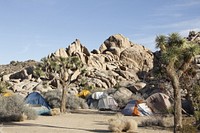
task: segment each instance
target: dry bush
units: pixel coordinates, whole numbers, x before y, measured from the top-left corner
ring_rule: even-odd
[[[6,97],[0,96],[0,121],[20,121],[22,120],[22,116],[25,115],[27,116],[27,119],[36,119],[37,115],[35,111],[30,109],[26,106],[25,105],[24,101],[22,97],[18,95],[14,95],[12,96]]]
[[[0,81],[0,93],[2,93],[6,92],[10,85],[10,84],[6,82]]]
[[[60,108],[54,108],[50,110],[50,115],[53,116],[61,114],[60,113]]]
[[[180,129],[180,133],[197,133],[198,129],[197,131],[197,127],[192,126],[194,125],[190,125],[186,124],[188,125],[182,125],[184,126]]]
[[[74,110],[75,109],[80,109],[78,108],[84,109],[88,109],[88,106],[85,100],[74,95],[67,94],[66,104],[66,108]],[[52,108],[60,108],[61,98],[62,95],[60,90],[54,90],[52,91],[51,91],[44,93],[44,97]]]
[[[43,95],[46,100],[52,109],[53,108],[60,108],[61,98],[62,95],[61,90],[57,89],[50,91],[44,93]]]
[[[152,117],[148,119],[147,119],[143,121],[142,121],[140,126],[146,127],[159,126],[163,127],[164,126],[163,122],[164,123],[162,118],[160,117]]]
[[[109,124],[108,129],[112,131],[112,132],[119,133],[124,132],[131,133],[135,133],[137,131],[138,125],[136,121],[132,119],[126,119],[122,116],[117,116],[117,118],[111,119],[109,119],[108,123],[109,121]]]
[[[33,109],[27,106],[24,108],[24,112],[22,116],[24,115],[28,117],[26,119],[30,120],[34,120],[38,117],[37,112]]]
[[[150,127],[157,126],[169,128],[169,127],[173,127],[174,123],[173,124],[173,120],[174,122],[173,117],[165,117],[157,116],[153,116],[147,119],[142,121],[140,125],[141,126],[146,127]]]
[[[81,108],[82,109],[88,109],[89,108],[85,100],[76,96],[72,95],[68,95],[67,98],[67,102],[66,100],[67,103],[66,104],[68,109],[72,109],[73,110]]]

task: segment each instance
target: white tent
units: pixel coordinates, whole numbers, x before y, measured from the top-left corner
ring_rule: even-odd
[[[98,109],[101,110],[117,110],[118,109],[118,105],[116,101],[115,101],[113,97],[109,96],[105,96],[101,98],[100,98],[98,102]]]

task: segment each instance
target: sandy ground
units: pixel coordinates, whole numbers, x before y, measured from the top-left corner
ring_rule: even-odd
[[[89,111],[91,112],[80,112],[68,113],[56,116],[40,116],[35,120],[26,120],[22,122],[3,123],[3,124],[0,128],[0,133],[109,133],[108,126],[108,120],[111,118],[116,118],[116,114],[114,114],[110,112],[95,112]],[[137,131],[137,133],[171,133],[171,131],[145,128],[143,127],[139,127]],[[147,119],[143,117],[139,117],[125,116],[129,119],[133,119],[137,121],[138,123],[141,122],[141,120],[145,119]]]

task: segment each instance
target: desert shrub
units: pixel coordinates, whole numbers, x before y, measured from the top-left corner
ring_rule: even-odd
[[[7,88],[8,90],[9,84],[6,82],[0,81],[0,93],[2,93],[6,92]]]
[[[66,108],[74,110],[72,109],[80,109],[78,108],[87,109],[88,107],[88,106],[84,99],[78,97],[74,95],[69,95],[68,93],[66,101]],[[49,91],[45,93],[44,92],[44,97],[52,108],[60,108],[61,96],[61,91],[57,89],[58,90]]]
[[[162,126],[163,127],[164,126],[164,122],[162,118],[160,117],[152,117],[148,119],[147,119],[143,121],[142,121],[140,126],[148,127],[157,126]]]
[[[182,125],[184,126],[180,129],[180,133],[197,133],[197,128],[192,125]]]
[[[36,111],[27,106],[24,108],[24,113],[27,117],[28,120],[35,120],[38,116]]]
[[[36,67],[33,72],[33,76],[37,78],[42,77],[46,76],[45,75],[44,71],[39,67]]]
[[[25,105],[24,101],[22,97],[18,95],[14,95],[12,96],[6,97],[0,96],[0,121],[20,121],[23,114],[24,114],[30,119],[35,119],[36,117],[36,113],[34,114],[35,116],[33,117],[33,114],[30,115],[31,110],[33,113],[33,110],[29,109],[30,110],[26,109],[29,107],[25,106]]]
[[[110,131],[118,133],[125,132],[133,133],[137,131],[138,125],[136,121],[132,119],[126,119],[126,118],[121,116],[117,116],[117,118],[113,118],[108,120],[108,128]]]
[[[50,91],[44,93],[43,95],[46,100],[52,109],[53,108],[60,108],[61,99],[62,93],[61,95],[61,90],[57,89]]]
[[[196,121],[197,129],[200,130],[200,111],[195,111],[194,116]]]
[[[66,105],[68,109],[72,109],[72,110],[81,108],[82,109],[88,109],[88,106],[84,99],[78,97],[73,95],[69,95],[68,94],[67,99],[66,103],[67,101]]]

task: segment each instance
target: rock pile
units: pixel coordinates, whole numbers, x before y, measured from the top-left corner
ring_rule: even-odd
[[[54,53],[49,54],[47,58],[60,57],[66,58],[70,56],[77,55],[81,60],[85,64],[87,73],[83,75],[77,73],[75,77],[78,77],[74,83],[74,87],[77,87],[77,89],[80,89],[80,85],[83,84],[85,85],[81,87],[88,87],[101,89],[105,90],[111,88],[116,87],[120,88],[118,93],[129,93],[129,92],[133,93],[137,92],[147,84],[138,77],[138,73],[144,72],[146,73],[153,68],[153,59],[154,57],[152,52],[143,46],[135,44],[128,40],[129,39],[120,34],[110,36],[107,40],[105,40],[98,50],[94,50],[91,52],[85,47],[81,43],[77,38],[72,44],[67,47],[69,48],[63,48],[59,49]],[[25,94],[34,90],[43,91],[47,91],[59,87],[59,85],[53,81],[50,83],[46,84],[42,77],[37,78],[33,76],[33,67],[28,66],[19,71],[3,75],[2,80],[8,82],[12,85],[11,89],[16,92],[23,93]],[[126,94],[129,96],[131,94]]]
[[[111,91],[114,97],[125,97],[126,99],[130,98],[134,94],[139,93],[147,95],[146,97],[151,94],[159,88],[162,89],[162,86],[159,86],[157,79],[153,78],[151,75],[153,67],[155,69],[159,64],[157,57],[159,57],[159,52],[154,53],[149,50],[143,46],[135,44],[127,38],[120,34],[116,34],[111,36],[103,42],[100,46],[98,50],[93,50],[90,52],[86,47],[82,45],[80,41],[77,39],[66,48],[59,49],[55,52],[48,55],[47,58],[60,57],[66,58],[75,55],[79,57],[81,61],[85,66],[87,72],[83,74],[77,70],[72,77],[74,81],[72,88],[68,89],[71,94],[77,93],[77,90],[84,89],[89,89],[104,90]],[[45,92],[54,89],[61,89],[59,81],[54,80],[43,77],[35,77],[33,73],[34,68],[38,63],[33,61],[32,65],[25,65],[18,70],[14,69],[5,71],[6,67],[1,65],[1,80],[7,82],[11,85],[10,89],[17,93],[26,95],[31,92],[36,90],[41,92]],[[190,41],[197,41],[200,45],[200,33],[194,33],[192,31],[187,39]],[[200,56],[198,55],[195,60],[198,70],[197,69],[200,78]],[[171,88],[173,87],[167,83],[162,83]]]

